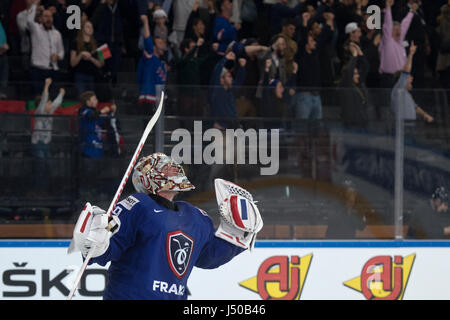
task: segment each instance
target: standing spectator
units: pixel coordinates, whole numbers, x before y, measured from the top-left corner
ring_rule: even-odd
[[[204,46],[210,48],[211,44],[212,32],[212,25],[216,17],[216,13],[213,2],[209,0],[208,3],[208,16],[204,19],[200,14],[200,1],[197,0],[194,5],[190,14],[187,21],[185,31],[184,38],[188,38],[192,39],[196,42],[200,38],[204,39]]]
[[[436,70],[439,74],[441,84],[444,89],[450,89],[450,3],[441,7],[441,13],[437,20],[439,24],[437,28],[437,33],[439,37],[440,46],[437,61]]]
[[[361,47],[364,48],[364,53],[370,63],[370,67],[368,75],[366,84],[368,88],[380,88],[380,75],[379,71],[380,61],[378,48],[381,40],[381,32],[376,29],[369,29],[367,24],[368,14],[364,15],[364,16],[364,22],[362,26],[363,32],[361,39]]]
[[[320,92],[320,88],[322,85],[322,73],[321,52],[325,46],[329,43],[333,34],[330,26],[332,15],[327,16],[328,23],[320,27],[317,20],[310,21],[310,13],[304,13],[302,16],[302,24],[299,28],[300,39],[298,52],[295,58],[301,70],[297,73],[297,85],[298,91],[293,98],[295,109],[295,114],[296,118],[303,119],[318,120],[322,119],[322,102]]]
[[[412,19],[413,17],[413,12],[408,13],[401,23],[397,22],[393,22],[392,13],[392,5],[394,4],[394,0],[386,0],[386,5],[383,29],[383,34],[379,45],[380,61],[380,66],[379,71],[381,75],[380,81],[386,88],[392,88],[393,84],[393,75],[398,71],[402,69],[406,61],[406,53],[404,45],[404,40]]]
[[[220,15],[216,17],[213,27],[213,42],[219,42],[218,54],[224,55],[227,48],[230,43],[238,40],[237,35],[237,31],[236,27],[231,24],[230,19],[232,15],[232,4],[230,0],[218,0],[217,5]]]
[[[361,48],[361,42],[362,31],[357,22],[351,22],[346,25],[345,29],[346,39],[343,44],[340,54],[341,62],[342,65],[346,65],[351,58],[352,56],[352,52],[350,48],[350,44],[355,44],[359,47]]]
[[[196,1],[187,22],[184,38],[188,38],[193,40],[196,43],[200,38],[204,40],[202,45],[198,50],[198,55],[209,57],[203,63],[200,71],[201,75],[201,85],[208,85],[212,71],[217,63],[223,56],[217,54],[217,50],[212,49],[219,44],[217,42],[213,47],[212,38],[212,25],[215,19],[216,14],[213,1],[208,0],[208,14],[206,18],[202,18],[200,14],[200,1]]]
[[[270,47],[259,54],[258,57],[260,73],[260,79],[257,90],[256,94],[257,98],[262,98],[262,81],[264,76],[265,68],[265,64],[267,59],[271,59],[272,61],[269,72],[269,78],[274,78],[280,80],[284,84],[286,83],[287,79],[286,65],[285,56],[286,46],[287,48],[286,42],[283,36],[277,35],[272,38]]]
[[[369,121],[369,112],[370,108],[368,92],[365,83],[365,76],[367,75],[369,66],[365,63],[366,59],[360,59],[363,57],[363,53],[359,46],[354,43],[350,43],[349,48],[351,52],[352,56],[347,65],[343,69],[343,74],[340,86],[342,89],[340,90],[341,108],[341,117],[343,122],[344,128],[363,133],[367,132]],[[363,61],[358,65],[358,61]]]
[[[78,91],[78,95],[86,91],[94,91],[94,82],[104,64],[104,60],[100,60],[97,56],[97,43],[93,36],[94,32],[92,23],[89,21],[85,21],[81,29],[78,33],[76,38],[72,41],[70,49],[70,64],[73,69],[73,74],[75,85]]]
[[[34,114],[43,117],[38,117],[34,118],[34,124],[31,138],[33,161],[33,168],[35,180],[34,186],[39,189],[47,189],[49,184],[49,166],[48,161],[51,156],[50,145],[52,137],[53,117],[51,116],[61,104],[63,100],[65,92],[65,88],[60,88],[59,94],[53,102],[49,98],[49,88],[52,82],[52,78],[47,78],[45,81],[44,88],[41,96],[35,99],[35,104],[37,107]]]
[[[123,24],[119,6],[120,4],[119,0],[101,0],[100,4],[97,7],[91,19],[95,31],[94,36],[99,46],[107,44],[111,52],[112,57],[105,62],[105,66],[110,74],[113,85],[117,82],[117,74],[120,69],[122,54],[122,47],[124,43],[123,38]]]
[[[53,14],[48,10],[44,10],[40,9],[37,13],[37,4],[40,0],[34,0],[32,5],[30,14],[27,15],[27,28],[30,33],[31,43],[31,64],[30,75],[34,94],[38,94],[41,92],[42,84],[45,78],[51,78],[55,81],[58,81],[60,77],[58,62],[64,58],[64,48],[60,32],[53,27]]]
[[[396,74],[400,74],[391,92],[391,100],[393,111],[396,115],[401,117],[403,120],[414,121],[417,119],[417,114],[421,115],[426,122],[433,122],[434,118],[427,113],[416,104],[410,92],[412,89],[413,77],[411,74],[413,57],[417,48],[413,41],[410,47],[410,51],[405,65],[401,71]],[[406,123],[406,128],[414,130],[415,125],[412,123]],[[407,138],[414,143],[414,131],[410,134]]]
[[[425,71],[427,64],[427,57],[431,52],[429,33],[429,27],[427,24],[425,15],[421,7],[422,0],[407,0],[407,4],[402,4],[399,10],[399,16],[404,17],[412,13],[412,18],[408,29],[405,35],[405,40],[409,43],[414,42],[417,46],[417,50],[415,54],[411,71],[414,78],[413,86],[416,88],[425,88]]]
[[[296,31],[296,24],[294,19],[287,18],[283,20],[281,33],[279,35],[283,36],[286,42],[285,60],[286,62],[286,71],[288,74],[292,74],[293,68],[294,58],[297,52],[298,48],[297,42],[293,38]]]
[[[202,47],[204,41],[201,37],[195,43],[193,39],[185,38],[182,42],[180,48],[183,54],[181,59],[178,64],[179,74],[178,84],[180,85],[179,92],[179,110],[178,115],[183,116],[204,116],[204,111],[203,109],[204,105],[202,93],[200,88],[201,82],[201,69],[203,62],[209,57],[201,54],[200,48]]]
[[[137,72],[139,91],[139,99],[136,112],[137,114],[148,115],[154,113],[157,94],[157,86],[165,86],[167,70],[165,65],[161,59],[164,53],[165,46],[164,39],[156,38],[154,44],[150,32],[149,22],[147,15],[141,15],[141,20],[143,24],[143,35],[142,56],[139,62]]]
[[[9,70],[8,57],[6,52],[9,50],[9,46],[7,42],[6,34],[1,22],[0,23],[0,99],[6,99],[7,97],[6,93],[8,82],[9,74]]]
[[[237,112],[235,100],[235,91],[243,82],[245,78],[245,68],[246,60],[242,57],[235,63],[236,56],[231,50],[217,65],[213,74],[210,98],[211,108],[211,116],[216,118],[213,127],[224,131],[227,128],[234,128],[239,126],[237,122]],[[235,69],[235,76],[233,76],[232,70]],[[233,118],[236,120],[226,119],[222,118]]]
[[[19,30],[20,38],[20,50],[21,60],[22,66],[25,71],[28,71],[30,66],[31,44],[30,35],[27,27],[28,19],[28,15],[32,13],[31,7],[33,3],[33,0],[25,0],[26,7],[24,10],[19,12],[16,18],[17,25]]]
[[[265,117],[274,118],[285,118],[287,115],[287,101],[289,89],[295,86],[296,76],[298,68],[297,63],[293,62],[293,68],[285,85],[277,79],[269,77],[270,68],[272,63],[272,59],[267,59],[265,65],[263,83],[264,89],[263,94],[263,98],[261,101],[261,107],[262,113]],[[265,127],[280,127],[279,123],[270,122],[265,124]]]
[[[337,77],[338,70],[338,61],[336,49],[336,45],[338,38],[338,32],[335,20],[335,15],[330,7],[326,6],[321,6],[322,17],[317,20],[316,23],[323,20],[321,29],[319,27],[320,33],[317,35],[312,34],[317,42],[317,48],[321,65],[321,81],[323,87],[330,87],[334,86],[334,82]],[[333,2],[328,0],[328,3]]]
[[[298,64],[301,68],[297,75],[297,87],[299,91],[295,96],[295,117],[299,119],[303,119],[318,120],[322,119],[322,103],[320,93],[321,82],[320,75],[320,62],[318,52],[316,47],[317,43],[312,35],[307,35],[305,41],[301,45],[296,59]]]
[[[101,110],[97,110],[98,100],[94,91],[87,91],[81,94],[80,98],[82,106],[78,111],[79,119],[79,132],[81,147],[81,153],[83,157],[90,158],[103,158],[104,154],[103,138],[104,120],[100,115],[105,115],[116,112],[116,107],[114,103],[111,107],[107,106],[103,107]]]
[[[245,79],[243,84],[237,95],[236,103],[239,117],[247,116],[252,117],[256,116],[260,113],[255,100],[256,91],[259,81],[259,68],[258,55],[261,51],[269,49],[267,47],[261,46],[257,40],[253,38],[244,40],[242,44],[244,50],[238,50],[237,55],[246,59],[245,72]]]

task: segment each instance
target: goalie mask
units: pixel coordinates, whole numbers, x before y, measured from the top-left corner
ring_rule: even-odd
[[[170,157],[162,153],[155,153],[140,159],[134,169],[132,180],[134,186],[137,192],[157,194],[161,191],[188,191],[195,188],[193,184],[186,177],[183,167],[177,163]]]

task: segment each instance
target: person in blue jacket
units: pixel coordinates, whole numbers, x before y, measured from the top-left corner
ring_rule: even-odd
[[[204,211],[186,202],[173,200],[177,193],[192,190],[194,186],[185,175],[183,168],[170,157],[162,153],[155,153],[140,159],[135,167],[132,180],[137,193],[130,195],[116,205],[110,217],[101,209],[87,203],[76,224],[73,237],[74,248],[79,249],[85,258],[91,249],[92,258],[89,263],[96,263],[103,266],[110,262],[107,285],[103,295],[103,299],[122,300],[134,299],[141,300],[151,299],[162,300],[187,300],[187,281],[194,267],[209,269],[216,268],[228,262],[246,249],[252,249],[257,233],[262,228],[262,219],[252,197],[245,189],[221,179],[216,179],[216,193],[221,221],[219,228],[215,229],[212,221]]]
[[[220,15],[215,18],[213,26],[213,37],[212,41],[213,43],[217,42],[219,45],[217,53],[221,55],[224,55],[228,46],[232,41],[238,41],[238,36],[236,27],[229,20],[232,15],[232,2],[229,0],[218,0],[217,3],[218,10],[219,8]]]
[[[142,50],[143,52],[138,64],[137,73],[139,92],[139,100],[136,114],[152,115],[156,109],[155,106],[158,94],[157,91],[157,86],[164,86],[167,78],[167,69],[164,63],[160,58],[163,54],[164,45],[163,40],[158,38],[152,39],[147,15],[141,15],[141,20],[143,24]]]
[[[116,107],[114,103],[111,107],[106,106],[99,110],[97,109],[98,99],[94,91],[85,91],[80,96],[82,107],[78,110],[79,122],[79,136],[82,156],[86,158],[103,158],[104,154],[103,141],[103,133],[105,122],[105,118],[100,115],[110,115],[116,111]]]

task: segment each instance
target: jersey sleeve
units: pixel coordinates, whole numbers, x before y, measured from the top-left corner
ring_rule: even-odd
[[[130,196],[118,203],[112,213],[119,217],[120,223],[119,231],[111,237],[109,246],[106,252],[101,256],[92,259],[90,263],[96,263],[103,266],[107,264],[110,261],[115,261],[119,260],[123,252],[125,251],[135,243],[139,230],[140,225],[142,225],[143,208],[140,204],[138,199],[134,196]]]
[[[195,266],[200,268],[207,269],[213,269],[218,267],[230,261],[236,256],[245,250],[245,249],[238,247],[219,238],[215,237],[215,230],[211,220],[208,216],[207,218],[206,227],[208,230],[208,240],[202,249],[198,259],[195,264]]]

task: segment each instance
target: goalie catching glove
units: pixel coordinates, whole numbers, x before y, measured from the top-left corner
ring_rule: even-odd
[[[215,234],[215,236],[242,248],[247,249],[253,249],[257,233],[261,230],[263,223],[261,216],[252,196],[248,191],[228,181],[221,179],[215,179],[215,191],[221,219],[220,224]]]
[[[98,257],[105,253],[109,245],[109,241],[112,235],[113,235],[120,229],[120,221],[118,217],[114,215],[108,216],[106,211],[96,206],[92,206],[88,201],[84,207],[78,219],[73,233],[73,237],[68,252],[69,253],[80,250],[84,258],[93,247],[92,257]]]

